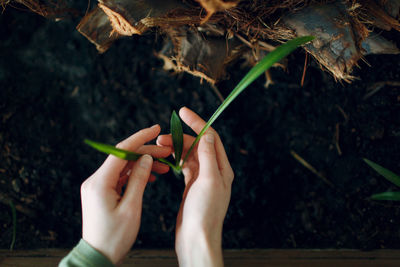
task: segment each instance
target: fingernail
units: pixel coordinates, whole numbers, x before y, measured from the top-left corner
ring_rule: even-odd
[[[144,168],[145,169],[149,169],[151,167],[153,160],[151,156],[146,154],[147,155],[143,155],[140,160],[140,167]]]
[[[159,126],[159,124],[156,124],[151,127],[149,128],[155,128]]]
[[[211,144],[215,143],[214,142],[214,138],[213,134],[206,134],[205,137],[206,142],[210,143]]]
[[[186,108],[188,107],[184,106],[180,108],[179,113],[183,111],[184,109],[188,109]]]

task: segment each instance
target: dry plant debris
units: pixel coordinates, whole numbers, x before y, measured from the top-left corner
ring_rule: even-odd
[[[68,17],[72,15],[76,16],[79,12],[76,10],[68,7],[67,0],[0,0],[0,6],[4,9],[8,6],[23,10],[24,7],[30,11],[38,14],[49,19],[59,20]]]
[[[400,2],[396,0],[346,0],[342,1],[320,0],[288,0],[284,1],[272,0],[149,0],[98,0],[98,6],[84,16],[77,29],[91,41],[101,53],[106,51],[114,41],[122,36],[140,35],[149,30],[156,30],[165,37],[165,47],[157,54],[166,61],[166,66],[177,71],[185,71],[202,78],[213,84],[226,76],[226,67],[240,57],[252,65],[275,46],[284,41],[305,35],[313,35],[317,39],[303,48],[325,69],[330,72],[336,80],[351,82],[354,78],[351,71],[367,54],[396,54],[400,53],[395,44],[381,36],[379,31],[400,30]],[[51,1],[29,0],[4,0],[0,2],[3,7],[14,3],[23,4],[33,11],[47,17],[53,5]]]
[[[235,7],[238,3],[238,1],[234,2],[226,2],[222,0],[197,0],[201,5],[207,12],[207,16],[204,18],[204,22],[206,22],[215,12],[222,11]]]
[[[114,40],[118,39],[120,36],[118,33],[114,32],[113,28],[110,23],[109,18],[103,11],[100,7],[96,7],[82,19],[80,23],[77,27],[77,30],[87,38],[91,42],[95,44],[98,51],[102,53],[110,47]]]

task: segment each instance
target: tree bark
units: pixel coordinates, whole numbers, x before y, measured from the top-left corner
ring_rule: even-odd
[[[94,9],[83,18],[77,27],[77,30],[87,38],[91,42],[95,45],[100,54],[106,51],[116,39],[120,38],[120,35],[114,31],[109,20],[107,15],[99,7],[95,7]]]

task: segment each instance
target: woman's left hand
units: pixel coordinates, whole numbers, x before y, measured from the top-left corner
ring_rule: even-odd
[[[169,168],[168,166],[159,162],[153,162],[152,157],[159,158],[165,158],[171,154],[171,148],[144,144],[156,138],[160,132],[160,126],[156,125],[152,127],[144,129],[134,134],[117,145],[117,147],[123,149],[139,153],[144,154],[137,162],[128,162],[111,155],[107,158],[100,168],[82,184],[81,191],[83,226],[83,239],[100,252],[106,256],[115,264],[119,263],[130,250],[136,239],[139,230],[142,208],[142,201],[143,195],[147,182],[156,178],[150,173],[153,171],[160,174],[168,172]],[[125,194],[121,195],[122,188],[126,184]]]

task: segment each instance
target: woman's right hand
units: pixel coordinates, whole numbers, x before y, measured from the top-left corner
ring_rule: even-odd
[[[191,153],[184,165],[182,170],[185,177],[185,188],[179,212],[177,217],[176,232],[176,240],[175,247],[180,266],[223,266],[222,249],[222,233],[223,223],[229,204],[231,193],[231,186],[233,181],[234,175],[224,148],[219,136],[214,129],[209,128],[201,139],[199,143]],[[187,108],[182,108],[179,113],[182,120],[198,134],[206,124],[197,114]],[[160,135],[157,140],[157,145],[164,146],[173,147],[171,135]],[[183,155],[185,155],[193,142],[195,138],[186,134],[184,137],[184,148]]]

